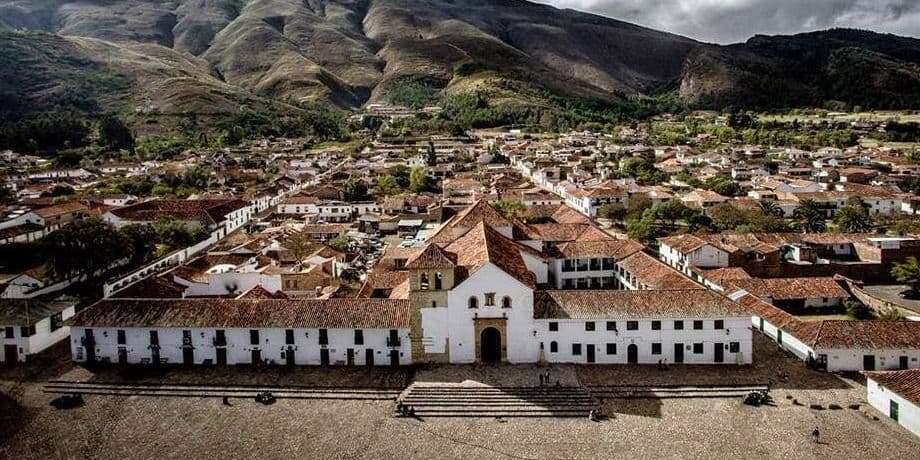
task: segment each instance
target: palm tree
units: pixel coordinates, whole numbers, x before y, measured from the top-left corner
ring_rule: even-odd
[[[874,223],[868,211],[865,207],[853,205],[847,205],[842,207],[835,219],[835,221],[842,231],[850,233],[868,233],[874,229]]]
[[[918,261],[917,257],[908,257],[904,263],[896,263],[891,270],[891,275],[899,282],[909,285],[915,293],[920,292],[920,261]]]
[[[779,207],[775,201],[771,200],[761,200],[759,203],[759,208],[762,214],[769,216],[774,216],[780,218],[784,216],[784,211]]]
[[[800,228],[807,233],[811,233],[822,232],[826,230],[825,214],[823,210],[814,200],[806,199],[801,201],[794,211],[794,217],[798,219]]]

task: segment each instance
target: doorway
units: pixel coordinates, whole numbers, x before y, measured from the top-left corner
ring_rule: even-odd
[[[216,351],[216,364],[219,365],[226,365],[227,363],[227,352],[226,348],[217,348]]]
[[[124,365],[124,364],[128,364],[128,360],[127,351],[125,347],[119,347],[118,350],[118,363]]]
[[[720,363],[724,362],[724,343],[714,343],[714,363]]]
[[[675,343],[674,346],[674,358],[673,356],[674,363],[684,363],[684,344],[680,343]]]
[[[595,363],[596,361],[595,350],[595,345],[591,344],[587,345],[587,363]]]
[[[12,366],[18,362],[18,347],[15,345],[4,345],[4,359],[7,365]]]
[[[186,346],[183,350],[183,365],[194,365],[194,349]]]
[[[159,346],[152,346],[151,353],[151,361],[154,366],[159,365],[161,362],[160,354],[160,350]]]
[[[630,344],[627,348],[627,363],[634,364],[638,363],[638,348],[636,344]]]
[[[899,407],[897,402],[893,400],[890,400],[889,415],[891,419],[895,421],[899,421]]]
[[[366,349],[365,352],[365,365],[368,366],[374,366],[374,350],[370,349]]]
[[[398,367],[400,363],[400,354],[399,350],[390,350],[389,354],[390,360],[390,366],[394,367]]]
[[[909,357],[907,356],[900,356],[899,361],[899,369],[902,370],[907,370],[909,366]]]
[[[355,350],[350,348],[346,350],[348,351],[346,356],[347,360],[346,362],[347,366],[353,366],[355,363]]]
[[[295,351],[293,347],[289,346],[286,351],[285,354],[285,362],[286,366],[293,367],[295,364]]]
[[[324,348],[320,350],[320,365],[323,366],[329,366],[330,364],[330,354],[329,350]]]
[[[502,352],[501,351],[501,334],[496,328],[492,327],[484,328],[481,334],[480,343],[481,347],[480,354],[480,358],[483,363],[493,363],[501,361]]]
[[[875,369],[875,359],[874,355],[864,355],[863,360],[863,370],[874,371]]]
[[[251,362],[254,366],[255,365],[261,364],[262,361],[261,356],[261,350],[257,349],[253,349],[252,351],[251,349]]]

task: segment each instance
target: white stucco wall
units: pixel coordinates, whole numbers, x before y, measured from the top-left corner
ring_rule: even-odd
[[[161,362],[169,364],[180,364],[184,361],[182,344],[183,330],[191,330],[195,364],[203,364],[205,360],[211,360],[211,365],[216,363],[216,347],[213,342],[218,328],[93,328],[97,360],[118,363],[118,347],[125,347],[129,363],[140,363],[151,358],[150,330],[158,330]],[[387,367],[390,363],[389,352],[393,348],[386,346],[390,329],[363,329],[364,342],[361,346],[354,343],[354,329],[328,329],[328,345],[319,345],[319,329],[294,329],[294,341],[295,363],[299,365],[320,365],[321,349],[326,348],[330,354],[330,365],[342,365],[346,363],[348,349],[353,349],[355,354],[355,365],[366,365],[365,357],[366,349],[374,350],[374,365]],[[289,347],[285,342],[285,329],[259,329],[259,345],[250,344],[250,329],[224,328],[227,345],[227,361],[228,365],[251,364],[253,348],[261,349],[261,358],[279,365],[286,363],[283,351]],[[85,328],[75,326],[71,331],[70,338],[73,360],[85,363],[87,354],[80,340],[85,336]],[[399,329],[400,346],[394,348],[400,351],[400,365],[411,364],[409,329]],[[117,344],[117,329],[125,330],[126,342],[123,346]]]
[[[447,329],[449,333],[450,358],[452,363],[471,363],[476,361],[474,318],[507,318],[506,329],[508,334],[503,334],[502,343],[507,350],[506,355],[507,361],[513,363],[537,362],[539,355],[538,343],[534,336],[533,303],[533,293],[531,289],[503,271],[493,264],[487,263],[448,293]],[[495,306],[485,306],[484,293],[495,293]],[[479,308],[472,309],[468,308],[468,299],[475,295],[479,300]],[[508,295],[512,300],[512,309],[501,308],[501,299]]]
[[[906,399],[882,386],[872,379],[867,379],[867,397],[869,404],[886,416],[890,416],[891,401],[895,401],[898,406],[898,423],[902,426],[916,435],[920,437],[920,408]]]

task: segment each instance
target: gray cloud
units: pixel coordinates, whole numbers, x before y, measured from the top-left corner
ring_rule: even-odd
[[[746,40],[756,34],[789,34],[838,27],[850,27],[916,37],[920,37],[920,0],[536,0],[562,8],[570,8],[594,13],[711,42],[732,43]]]

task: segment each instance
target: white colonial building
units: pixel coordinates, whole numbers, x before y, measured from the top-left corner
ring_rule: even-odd
[[[46,302],[29,299],[5,299],[0,301],[0,362],[22,362],[27,361],[29,356],[38,353],[68,336],[69,328],[63,323],[75,314],[75,302],[64,300]]]
[[[867,399],[872,406],[914,434],[920,437],[920,370],[912,370],[885,372],[863,372],[867,378]]]

